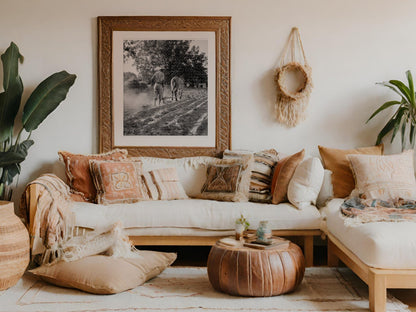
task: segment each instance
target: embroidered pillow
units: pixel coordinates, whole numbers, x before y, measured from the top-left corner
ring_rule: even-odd
[[[90,169],[97,192],[96,202],[99,204],[132,203],[137,201],[150,199],[145,185],[141,177],[142,165],[141,161],[133,161],[129,160],[123,161],[112,161],[90,160]]]
[[[88,155],[74,154],[64,151],[59,151],[58,154],[65,167],[66,176],[71,190],[71,193],[79,195],[85,201],[93,202],[96,197],[96,190],[90,173],[89,160],[119,160],[126,159],[127,155],[127,150],[117,149],[104,154],[96,154]]]
[[[219,159],[213,164],[208,166],[206,180],[202,188],[200,198],[224,201],[233,201],[237,202],[248,201],[248,196],[250,183],[251,169],[251,165],[253,161],[253,155],[245,155],[240,158],[226,159]]]
[[[232,151],[228,150],[224,151],[223,159],[238,158],[244,155],[253,155],[254,159],[252,166],[250,182],[249,194],[248,196],[250,201],[254,202],[271,203],[271,184],[273,176],[273,171],[276,165],[279,158],[277,151],[273,149],[253,153],[248,151]]]
[[[154,200],[168,200],[185,199],[189,199],[185,191],[179,180],[176,168],[162,168],[143,173],[142,177],[147,188],[150,198]]]
[[[356,186],[355,190],[351,193],[351,197],[360,195],[364,198],[369,199],[378,199],[385,200],[401,198],[406,199],[416,199],[416,183],[414,173],[413,154],[413,150],[409,150],[400,154],[380,156],[366,155],[347,155],[350,162],[351,168],[354,174]]]
[[[324,168],[332,171],[332,180],[334,196],[336,198],[343,198],[349,196],[355,186],[354,179],[347,157],[348,154],[359,154],[378,155],[382,155],[384,147],[382,144],[377,146],[368,147],[346,150],[327,148],[322,146],[318,146]]]
[[[275,168],[273,176],[271,192],[272,192],[272,204],[278,204],[287,201],[287,196],[288,186],[291,179],[297,167],[304,157],[304,150],[297,153],[279,160]]]

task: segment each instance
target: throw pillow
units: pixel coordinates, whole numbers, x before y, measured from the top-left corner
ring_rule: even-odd
[[[377,146],[368,147],[346,150],[336,149],[318,146],[324,168],[332,171],[332,178],[334,197],[339,198],[343,198],[349,196],[355,185],[353,175],[347,157],[348,154],[359,154],[378,155],[382,155],[384,147],[382,144]]]
[[[140,252],[141,257],[137,258],[117,258],[100,255],[91,256],[71,262],[62,261],[50,266],[45,265],[29,271],[31,273],[39,277],[45,281],[58,286],[78,289],[95,294],[113,294],[125,291],[136,287],[161,273],[164,269],[175,261],[176,257],[176,253],[169,253],[149,251],[144,250]]]
[[[297,167],[304,157],[305,152],[304,150],[282,159],[278,162],[275,168],[273,176],[271,192],[272,192],[272,204],[278,204],[282,202],[287,201],[287,196],[288,186],[291,179]]]
[[[179,180],[177,173],[176,168],[162,168],[143,173],[143,179],[148,190],[148,193],[151,199],[156,200],[166,200],[187,199],[188,197],[184,189]]]
[[[400,154],[380,156],[366,155],[348,155],[352,170],[354,174],[356,185],[355,189],[351,195],[355,197],[359,195],[367,199],[378,199],[385,200],[401,198],[406,199],[416,199],[416,182],[414,174],[413,153],[413,149]]]
[[[288,188],[288,192],[287,194],[289,202],[298,208],[301,209],[310,204],[316,204],[317,198],[321,188],[323,182],[324,176],[324,169],[322,166],[321,162],[318,158],[314,157],[305,160],[298,165],[289,183]]]
[[[228,150],[224,151],[224,159],[237,158],[243,155],[253,155],[254,159],[252,166],[250,183],[249,194],[249,201],[257,202],[270,203],[271,201],[271,184],[273,176],[273,171],[276,165],[279,158],[277,150],[271,149],[253,153],[248,151],[232,151]]]
[[[324,177],[321,189],[318,196],[316,204],[318,208],[323,208],[329,200],[330,200],[334,197],[333,194],[333,189],[332,180],[331,175],[332,177],[332,171],[325,169],[324,172]]]
[[[150,199],[145,185],[141,177],[142,165],[141,161],[131,161],[133,160],[120,161],[90,160],[90,169],[94,184],[97,192],[96,201],[99,204],[132,203],[142,200],[146,200]]]
[[[60,159],[64,164],[68,183],[71,189],[71,193],[80,195],[84,201],[94,202],[96,195],[96,190],[90,173],[89,164],[89,160],[95,159],[96,160],[121,160],[127,158],[127,150],[117,149],[104,154],[97,154],[87,155],[75,154],[64,151],[60,151],[58,152]]]
[[[253,160],[253,155],[245,155],[240,158],[230,159],[221,159],[216,161],[215,164],[209,165],[207,169],[207,177],[204,185],[202,188],[200,198],[224,201],[233,201],[237,202],[248,201],[248,196],[250,183],[251,167]]]

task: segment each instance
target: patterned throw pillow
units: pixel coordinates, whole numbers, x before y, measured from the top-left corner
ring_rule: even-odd
[[[291,179],[297,167],[304,157],[305,151],[303,150],[299,152],[290,156],[284,158],[280,160],[276,166],[273,176],[272,187],[272,204],[278,204],[287,201],[287,196],[288,186]]]
[[[267,203],[271,203],[271,186],[273,174],[274,169],[279,159],[278,152],[273,149],[267,150],[253,153],[248,151],[232,151],[228,150],[224,151],[224,159],[239,158],[244,155],[253,155],[254,159],[252,166],[250,181],[249,197],[249,201]]]
[[[224,201],[233,201],[237,202],[248,201],[248,196],[250,183],[251,167],[253,160],[253,155],[245,155],[241,157],[233,159],[220,159],[215,162],[215,164],[209,165],[207,169],[207,177],[204,185],[202,188],[200,198]]]
[[[355,186],[354,178],[346,155],[353,154],[383,155],[384,146],[382,145],[346,150],[336,149],[319,146],[318,147],[324,167],[324,168],[332,171],[332,180],[334,196],[336,198],[344,198],[350,195]]]
[[[162,168],[143,173],[142,177],[148,190],[148,193],[151,199],[156,200],[166,200],[187,199],[188,197],[180,182],[178,177],[176,168]]]
[[[96,203],[101,204],[131,203],[143,200],[148,200],[150,199],[145,185],[141,177],[141,169],[142,163],[129,160],[130,161],[112,161],[90,160],[90,169],[97,192],[97,196]]]
[[[352,170],[354,174],[356,185],[355,189],[351,195],[356,196],[360,195],[364,198],[369,199],[375,199],[386,200],[402,198],[405,199],[416,199],[416,182],[414,174],[413,154],[413,150],[409,150],[400,154],[379,156],[371,155],[348,155]]]
[[[127,150],[117,149],[104,154],[97,154],[87,155],[75,154],[64,151],[59,151],[58,154],[65,167],[66,176],[71,190],[71,193],[79,195],[77,200],[83,199],[84,201],[93,202],[96,198],[96,190],[90,173],[89,162],[91,160],[119,160],[126,159],[127,155]]]

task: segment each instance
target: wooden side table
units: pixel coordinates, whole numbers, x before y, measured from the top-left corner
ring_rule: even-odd
[[[209,255],[207,265],[209,279],[212,285],[216,290],[234,295],[245,296],[273,296],[293,291],[297,288],[303,279],[305,268],[305,262],[303,254],[299,246],[290,242],[286,247],[279,247],[263,250],[242,246],[231,246],[223,245],[219,240],[212,248]]]

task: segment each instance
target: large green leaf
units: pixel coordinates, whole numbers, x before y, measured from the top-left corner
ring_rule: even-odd
[[[17,46],[13,41],[5,52],[5,53],[1,55],[1,59],[3,64],[3,86],[4,90],[8,89],[10,84],[14,82],[14,81],[18,75],[18,61],[23,62],[23,56],[21,55]]]
[[[0,152],[0,167],[4,167],[15,164],[18,164],[25,160],[28,154],[28,149],[34,144],[34,140],[26,140],[21,143],[15,146],[12,146],[9,150],[4,152]]]
[[[30,132],[36,129],[42,122],[66,97],[68,90],[73,84],[76,78],[76,75],[70,74],[65,71],[61,71],[50,76],[40,83],[36,89],[31,94],[24,107],[22,119],[23,126],[26,131]]]
[[[20,174],[21,169],[20,164],[11,164],[13,165],[5,166],[3,169],[3,173],[1,178],[0,179],[0,183],[6,183],[4,184],[9,185],[14,182],[13,181],[13,180],[16,175]]]
[[[3,64],[3,82],[4,92],[0,93],[0,143],[1,143],[10,139],[12,135],[15,118],[19,110],[23,88],[23,84],[18,72],[18,62],[23,60],[23,58],[15,44],[12,43],[5,53],[0,56]]]
[[[407,120],[404,120],[402,124],[401,131],[401,139],[402,151],[404,151],[406,144],[406,138],[405,134],[406,130]]]
[[[407,116],[406,114],[405,114],[407,110],[405,107],[401,107],[398,111],[395,118],[393,119],[395,120],[394,124],[393,131],[391,139],[391,143],[392,143],[399,129],[400,125],[404,118],[404,122],[406,122]]]
[[[398,80],[390,80],[389,83],[397,87],[407,100],[410,104],[412,100],[412,99],[410,91],[408,87],[402,82]]]
[[[409,141],[411,145],[412,148],[414,148],[415,144],[415,125],[412,123],[410,127],[409,137]]]
[[[377,145],[381,144],[382,140],[384,137],[386,135],[392,130],[395,124],[396,121],[393,116],[383,128],[378,135],[377,139],[376,144]]]
[[[382,111],[392,106],[401,104],[401,102],[397,101],[388,101],[378,108],[370,117],[366,122],[367,123],[375,116]]]
[[[414,109],[415,108],[416,108],[415,98],[415,94],[414,87],[413,78],[410,70],[409,69],[406,73],[409,85],[409,89],[411,98],[411,103]]]

